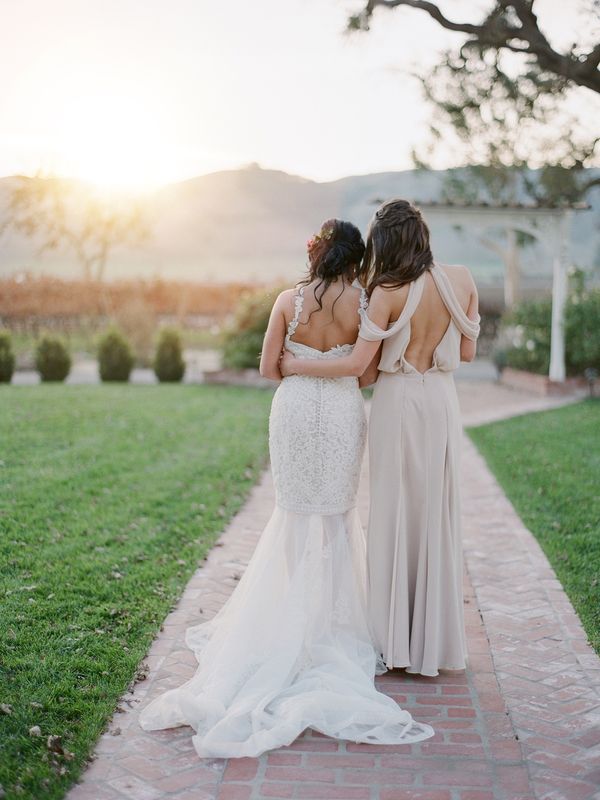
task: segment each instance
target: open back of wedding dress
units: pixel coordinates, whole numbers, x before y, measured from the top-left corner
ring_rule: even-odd
[[[194,729],[193,744],[201,757],[250,757],[291,743],[308,727],[333,737],[359,742],[389,744],[418,742],[434,735],[432,726],[417,722],[390,697],[376,690],[373,675],[387,671],[372,643],[366,612],[366,542],[356,507],[356,496],[366,437],[365,408],[357,379],[292,376],[283,379],[273,397],[269,429],[270,452],[277,503],[246,569],[230,598],[213,619],[187,629],[185,641],[195,653],[199,665],[192,679],[152,700],[140,713],[140,724],[146,731],[188,725]],[[285,347],[300,357],[329,359],[348,354],[354,345],[343,344],[324,352],[292,340],[303,305],[303,289],[295,296],[295,312],[285,339]],[[361,294],[361,308],[366,307],[366,296]]]

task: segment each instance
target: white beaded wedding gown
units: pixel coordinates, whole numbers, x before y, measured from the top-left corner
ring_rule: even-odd
[[[187,628],[185,640],[198,659],[196,674],[187,682],[156,697],[140,713],[140,724],[146,731],[188,725],[194,729],[193,744],[200,757],[248,757],[292,743],[307,727],[339,739],[378,744],[413,743],[435,735],[431,725],[417,722],[390,697],[376,690],[373,677],[387,669],[372,643],[366,612],[366,542],[355,501],[366,438],[365,405],[356,377],[330,378],[291,376],[283,379],[273,397],[269,427],[269,446],[277,503],[246,569],[230,598],[212,620]],[[292,340],[302,307],[303,289],[296,292],[294,317],[287,331],[284,347],[300,357],[329,359],[348,354],[354,345],[344,344],[324,352]],[[366,307],[366,296],[361,294],[361,308]]]

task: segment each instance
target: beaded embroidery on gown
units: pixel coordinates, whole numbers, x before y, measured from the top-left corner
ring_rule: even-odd
[[[232,595],[213,619],[188,628],[184,639],[198,660],[197,673],[187,682],[156,697],[140,711],[140,726],[148,731],[189,724],[194,730],[193,743],[199,757],[255,757],[268,750],[290,744],[308,727],[332,737],[357,742],[384,744],[413,743],[434,736],[431,725],[417,722],[391,698],[375,689],[374,676],[387,670],[373,645],[366,614],[366,541],[356,506],[356,496],[366,438],[366,419],[363,399],[356,377],[322,378],[295,375],[283,378],[274,395],[269,422],[269,445],[277,502],[249,563]],[[285,347],[300,357],[329,359],[348,354],[354,345],[344,344],[324,352],[292,340],[303,305],[303,288],[295,296],[295,313],[285,337]],[[366,295],[361,293],[361,308],[366,308]]]

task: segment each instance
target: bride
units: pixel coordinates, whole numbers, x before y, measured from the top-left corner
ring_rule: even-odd
[[[357,377],[329,378],[294,376],[282,379],[278,364],[283,349],[303,358],[329,360],[351,354],[358,333],[360,309],[366,308],[366,292],[353,282],[365,248],[361,235],[355,225],[335,219],[326,222],[308,243],[309,275],[298,287],[282,292],[274,303],[263,345],[260,370],[264,376],[281,382],[272,401],[269,429],[269,446],[277,503],[246,569],[230,598],[213,619],[187,629],[185,642],[195,653],[198,663],[195,675],[180,687],[166,691],[141,710],[140,724],[146,731],[188,725],[194,729],[193,744],[200,757],[249,757],[292,743],[308,727],[329,736],[356,742],[384,744],[414,743],[434,736],[433,727],[416,721],[391,698],[375,689],[374,676],[387,670],[373,644],[366,611],[365,538],[356,506],[356,495],[366,436],[365,408]]]

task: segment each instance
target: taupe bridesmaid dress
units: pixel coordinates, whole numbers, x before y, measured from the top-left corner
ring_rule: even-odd
[[[460,305],[448,276],[437,263],[429,270],[451,318],[447,330],[435,350],[431,368],[422,374],[403,357],[411,337],[411,319],[423,294],[425,274],[411,283],[403,314],[385,331],[368,319],[368,310],[363,311],[359,336],[370,341],[383,340],[378,379],[374,387],[369,426],[370,507],[367,540],[369,622],[375,642],[388,668],[406,667],[406,671],[435,677],[440,669],[464,669],[468,664],[463,609],[463,568],[458,471],[462,428],[453,372],[459,365],[461,334],[475,340],[479,333],[479,321],[470,320]]]

